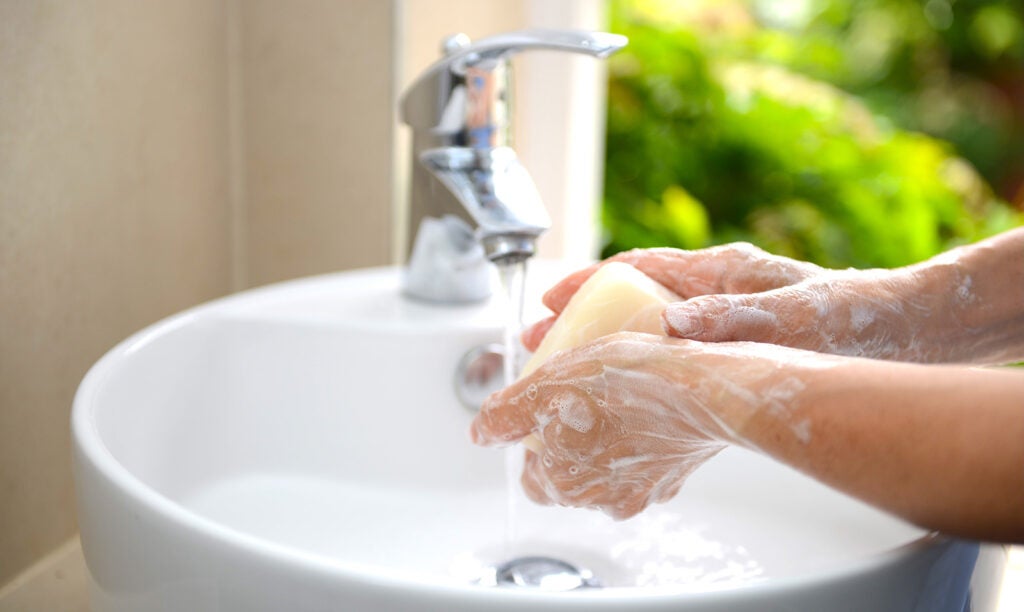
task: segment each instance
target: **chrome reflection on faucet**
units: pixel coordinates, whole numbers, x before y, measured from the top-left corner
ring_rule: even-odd
[[[444,43],[445,56],[425,71],[406,92],[401,103],[401,119],[413,128],[413,162],[409,228],[418,228],[406,275],[405,292],[410,296],[437,302],[465,302],[481,300],[490,295],[490,276],[486,262],[523,260],[535,254],[537,239],[551,224],[531,176],[518,160],[512,146],[511,72],[508,61],[511,54],[530,49],[560,50],[604,58],[625,46],[627,38],[609,33],[544,30],[526,30],[498,35],[471,43],[465,35],[450,36]]]

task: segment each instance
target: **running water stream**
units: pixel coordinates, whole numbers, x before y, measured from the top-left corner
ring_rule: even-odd
[[[519,483],[524,461],[524,448],[520,445],[514,445],[505,450],[506,490],[506,507],[504,553],[505,562],[494,568],[494,585],[500,586],[536,589],[544,591],[564,591],[586,588],[600,587],[600,583],[589,570],[577,567],[561,559],[539,555],[518,556],[514,553],[518,543],[517,526],[521,496]],[[527,265],[527,258],[496,261],[505,298],[504,353],[503,367],[505,387],[516,381],[522,368],[524,351],[520,339],[522,328]]]
[[[523,349],[519,337],[522,329],[527,259],[510,259],[497,262],[497,267],[506,302],[505,307],[505,320],[503,340],[504,352],[503,366],[505,387],[512,384],[518,377],[522,364]],[[516,540],[516,523],[519,475],[523,464],[523,448],[517,444],[505,449],[507,504],[505,531],[505,549],[510,552]]]

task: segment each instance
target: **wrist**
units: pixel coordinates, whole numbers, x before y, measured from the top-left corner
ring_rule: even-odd
[[[925,290],[945,298],[930,315],[941,313],[947,318],[938,340],[945,348],[945,354],[940,361],[972,363],[1003,363],[1024,358],[1024,231],[1015,231],[972,245],[956,248],[911,268],[929,285]]]
[[[729,364],[723,371],[730,372],[728,384],[715,383],[722,387],[717,397],[707,402],[712,421],[720,426],[721,434],[717,437],[725,442],[772,454],[771,446],[779,444],[794,448],[807,444],[812,434],[808,411],[830,393],[857,378],[845,373],[860,362],[874,363],[866,360],[853,360],[847,357],[757,343],[734,344],[746,356],[743,363]],[[857,389],[853,382],[849,386],[852,393]]]

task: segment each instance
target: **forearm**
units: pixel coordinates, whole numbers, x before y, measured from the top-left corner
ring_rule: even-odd
[[[1024,228],[1019,228],[981,242],[956,249],[908,269],[922,278],[921,292],[942,296],[945,302],[943,311],[934,316],[948,316],[950,320],[940,327],[932,341],[937,345],[947,347],[947,361],[979,363],[1006,363],[1024,360]]]
[[[1024,542],[1024,373],[944,366],[925,366],[849,360],[827,369],[807,371],[803,379],[806,385],[788,411],[761,410],[741,428],[741,442],[849,494],[927,528],[972,538]]]

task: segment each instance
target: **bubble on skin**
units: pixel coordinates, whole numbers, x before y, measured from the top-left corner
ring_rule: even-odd
[[[974,301],[975,297],[972,291],[973,280],[970,275],[965,275],[961,283],[956,290],[956,295],[959,300],[964,303],[970,303]]]
[[[764,396],[766,403],[766,408],[771,414],[781,417],[785,417],[791,414],[791,405],[800,392],[801,392],[807,387],[799,378],[793,377],[789,377],[766,390]]]
[[[853,306],[850,312],[850,325],[857,334],[862,331],[867,327],[875,320],[875,313],[873,309]]]
[[[538,395],[538,388],[536,384],[530,384],[526,391],[526,398],[532,401],[536,399]]]
[[[569,474],[573,475],[577,475],[580,471],[578,466],[573,465],[568,468],[568,470]]]
[[[566,393],[555,397],[550,404],[557,412],[560,422],[574,430],[581,433],[586,433],[590,431],[594,425],[596,419],[585,402],[581,401],[573,395]]]
[[[542,458],[542,462],[545,467],[550,468],[552,467],[554,463],[552,458],[549,454],[545,454]]]
[[[805,418],[791,427],[794,434],[802,443],[806,444],[811,441],[811,425],[810,420]]]

